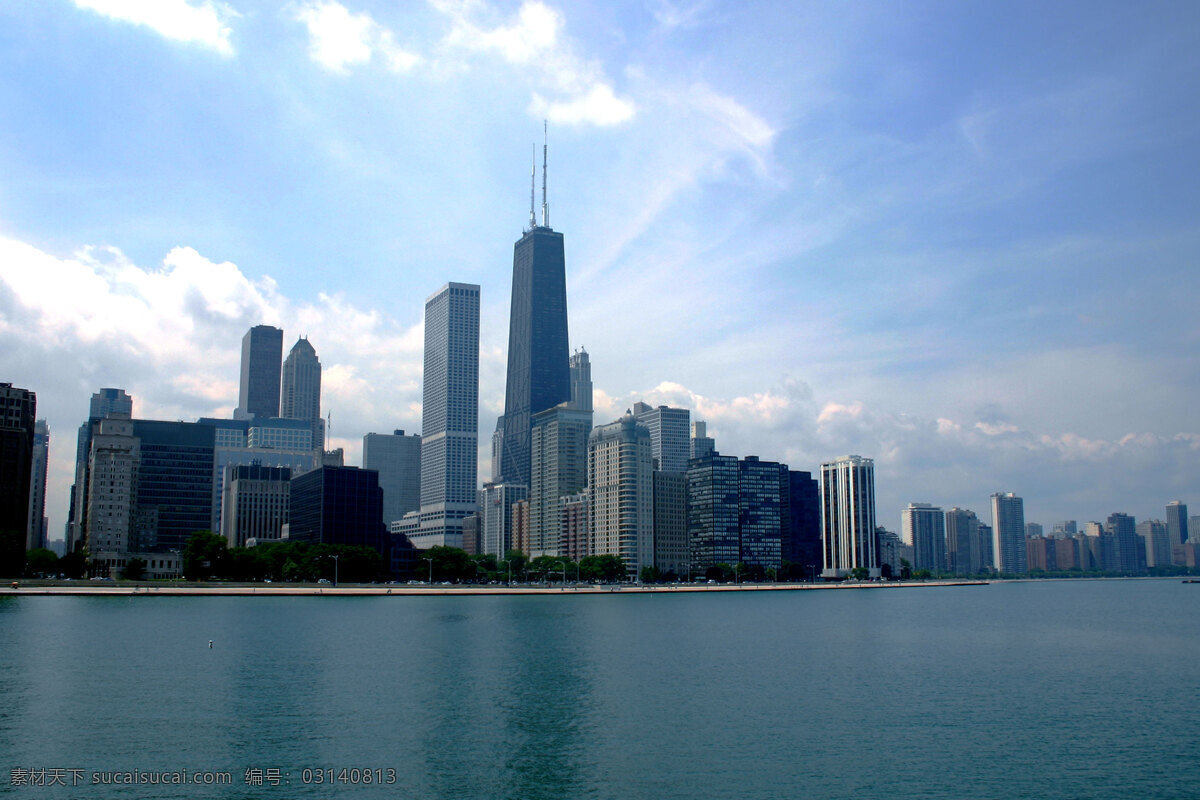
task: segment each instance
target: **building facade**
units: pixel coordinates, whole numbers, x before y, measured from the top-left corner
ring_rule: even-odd
[[[1176,500],[1168,503],[1166,507],[1166,523],[1171,539],[1171,544],[1182,544],[1188,541],[1190,535],[1188,513],[1188,506],[1181,501]]]
[[[967,509],[955,507],[945,512],[945,519],[944,523],[947,549],[947,570],[952,574],[960,576],[972,575],[982,573],[984,566],[980,544],[980,523],[975,512]]]
[[[363,438],[363,467],[378,472],[380,485],[384,493],[383,514],[386,525],[402,518],[409,512],[420,510],[421,436],[417,434],[406,435],[404,430],[398,429],[391,434],[368,433]]]
[[[701,574],[707,570],[721,564],[732,566],[739,561],[741,553],[739,527],[739,470],[737,458],[713,451],[690,461],[687,474],[688,488],[688,525],[690,568],[694,574]]]
[[[245,547],[252,539],[256,544],[280,539],[284,525],[289,524],[290,493],[292,473],[288,468],[257,465],[240,465],[228,467],[225,483],[221,534],[226,538],[229,547]]]
[[[321,415],[321,365],[315,350],[307,338],[302,337],[296,342],[282,366],[279,417],[305,421],[310,426],[312,447],[324,450],[325,438],[325,425]]]
[[[902,511],[902,524],[901,535],[905,544],[910,544],[914,551],[913,569],[918,570],[928,570],[937,575],[946,571],[946,535],[944,510],[927,503],[912,503]]]
[[[75,477],[72,487],[66,534],[65,552],[75,552],[82,548],[86,529],[86,498],[89,481],[88,467],[94,423],[112,413],[123,414],[128,418],[132,418],[132,398],[121,388],[102,388],[90,398],[88,419],[79,427],[77,441]]]
[[[855,569],[864,568],[871,579],[880,577],[875,518],[875,493],[873,460],[855,455],[849,455],[821,465],[820,491],[821,495],[823,562],[822,576],[827,579],[840,579],[850,576]]]
[[[588,452],[589,526],[589,555],[615,555],[623,558],[628,576],[637,577],[642,567],[652,565],[654,554],[653,531],[653,468],[649,431],[629,413],[615,422],[595,428],[590,435]]]
[[[688,535],[688,473],[657,470],[653,472],[653,530],[654,552],[653,565],[663,573],[688,578],[690,566],[690,545]]]
[[[411,540],[418,549],[440,546],[461,546],[461,519],[477,510],[477,469],[480,287],[472,284],[448,283],[427,299],[425,309],[424,377],[422,418],[420,530]]]
[[[28,520],[25,546],[27,550],[48,547],[46,504],[47,471],[49,450],[50,434],[47,422],[43,419],[35,421],[32,449]]]
[[[269,325],[259,325],[249,328],[242,341],[239,394],[239,404],[235,416],[242,418],[265,417],[278,417],[280,413],[280,385],[282,354],[282,330]]]
[[[1026,574],[1028,570],[1023,509],[1023,499],[1010,492],[1005,493],[996,493],[991,496],[993,568],[1001,574]]]
[[[289,504],[288,540],[316,543],[369,547],[379,552],[385,564],[390,562],[387,531],[382,522],[382,491],[378,485],[378,474],[374,471],[351,467],[323,466],[291,480]]]
[[[690,410],[665,406],[652,407],[642,402],[637,402],[633,408],[633,414],[641,422],[646,425],[650,433],[653,459],[657,470],[682,473],[687,471],[690,454]]]
[[[562,234],[553,230],[543,221],[543,225],[533,225],[531,219],[531,226],[516,243],[514,249],[501,473],[497,481],[530,486],[532,416],[571,399],[568,353],[568,332],[564,242]]]

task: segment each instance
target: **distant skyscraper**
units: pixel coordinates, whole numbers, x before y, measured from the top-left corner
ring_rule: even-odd
[[[653,531],[653,470],[648,429],[629,413],[615,422],[594,428],[589,439],[588,462],[590,553],[596,555],[612,554],[623,557],[629,576],[638,576],[642,566],[652,565],[654,554]]]
[[[946,541],[945,516],[942,508],[926,503],[912,503],[902,511],[902,539],[914,549],[913,569],[925,569],[935,573],[940,573],[946,569],[945,545]]]
[[[1181,544],[1187,541],[1191,534],[1188,523],[1188,506],[1177,499],[1167,504],[1166,509],[1166,522],[1171,544]]]
[[[783,528],[783,493],[788,487],[786,466],[775,462],[762,461],[756,456],[748,456],[738,462],[739,550],[739,562],[778,570],[781,562],[781,536]]]
[[[1135,518],[1125,513],[1118,512],[1109,515],[1105,527],[1107,534],[1115,538],[1116,556],[1116,569],[1126,573],[1139,572],[1142,568],[1145,553],[1145,549],[1137,537],[1136,522]]]
[[[673,573],[687,580],[690,560],[688,532],[688,497],[686,472],[666,472],[659,470],[653,472],[654,566],[665,574]]]
[[[572,408],[585,411],[593,411],[593,388],[589,355],[585,349],[581,348],[570,356],[569,361],[570,403]]]
[[[955,507],[945,513],[945,528],[947,548],[947,569],[953,574],[962,576],[980,573],[984,566],[980,545],[980,523],[974,511]]]
[[[480,492],[481,541],[480,548],[481,552],[503,558],[508,550],[513,548],[512,526],[513,522],[513,504],[527,499],[526,487],[509,484],[494,484],[488,483]]]
[[[691,424],[691,437],[689,441],[689,459],[700,458],[709,455],[715,451],[715,443],[713,438],[707,436],[706,431],[706,423],[703,421],[696,421]]]
[[[50,435],[47,421],[38,419],[35,423],[32,451],[32,463],[31,468],[28,524],[26,542],[26,550],[47,547],[47,520],[45,512],[48,454]]]
[[[1036,538],[1044,536],[1044,528],[1041,524],[1029,522],[1025,524],[1025,534],[1026,538]]]
[[[690,410],[680,408],[670,408],[664,405],[653,408],[639,401],[633,408],[634,416],[646,425],[651,435],[652,453],[658,470],[674,472],[686,472],[688,465],[690,445],[689,431],[690,423]]]
[[[421,455],[420,531],[410,539],[417,548],[424,549],[439,545],[460,546],[462,519],[477,510],[477,470],[480,286],[449,282],[426,300]]]
[[[31,477],[35,431],[36,397],[34,392],[15,387],[10,383],[0,383],[0,576],[20,576],[24,566],[25,547],[29,522],[29,508]]]
[[[240,378],[239,406],[235,415],[240,418],[261,417],[278,417],[280,409],[280,384],[282,353],[282,330],[268,325],[258,325],[249,329],[242,339]]]
[[[849,576],[855,568],[866,568],[870,577],[880,577],[875,520],[875,494],[873,460],[855,455],[849,455],[821,465],[821,487],[822,537],[824,561],[823,576],[827,578],[841,578]]]
[[[1168,525],[1161,520],[1150,520],[1137,524],[1137,534],[1143,541],[1146,566],[1150,568],[1172,566],[1172,544],[1178,544],[1170,539]]]
[[[739,503],[739,473],[738,458],[713,451],[690,461],[688,472],[688,534],[690,542],[690,567],[698,575],[719,564],[734,565],[740,560]]]
[[[564,243],[563,235],[549,227],[547,201],[543,182],[543,217],[541,226],[535,223],[531,185],[530,227],[515,245],[514,250],[501,475],[496,481],[530,486],[531,419],[533,415],[571,399],[568,359],[568,333]]]
[[[383,492],[383,512],[385,524],[402,519],[408,512],[420,510],[421,437],[417,434],[405,435],[404,430],[395,430],[393,434],[367,433],[363,439],[363,468],[379,472],[379,484]]]
[[[86,500],[88,481],[89,456],[94,423],[112,413],[124,414],[132,418],[132,399],[124,390],[115,388],[102,388],[90,397],[88,419],[78,428],[75,474],[75,479],[71,489],[71,504],[69,509],[64,552],[72,552],[82,547],[86,525]]]
[[[314,348],[306,338],[299,338],[282,366],[281,391],[278,417],[303,420],[310,424],[312,431],[312,442],[315,449],[324,449],[324,421],[321,416],[321,365]]]
[[[813,576],[822,563],[820,495],[819,482],[806,471],[788,470],[787,478],[786,506],[783,517],[783,532],[781,536],[781,559],[793,565],[792,578],[801,577],[805,579]]]
[[[994,567],[998,572],[1006,574],[1024,574],[1028,572],[1023,509],[1023,499],[1011,492],[1006,493],[996,493],[991,496],[993,549]]]

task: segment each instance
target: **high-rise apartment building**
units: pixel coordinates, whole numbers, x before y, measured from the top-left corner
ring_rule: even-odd
[[[651,407],[641,401],[633,406],[633,415],[647,427],[651,435],[652,453],[656,465],[654,469],[673,472],[686,472],[690,455],[690,413],[689,409],[673,408],[665,406]]]
[[[543,216],[541,225],[536,224],[531,196],[530,225],[514,248],[501,473],[495,481],[530,486],[532,416],[572,399],[568,360],[568,326],[564,242],[563,235],[549,227],[547,202],[543,183]]]
[[[653,534],[653,466],[648,429],[629,413],[615,422],[595,428],[590,435],[588,453],[589,523],[589,553],[596,555],[615,554],[623,559],[629,576],[638,576],[642,567],[653,564],[654,551]]]
[[[787,470],[787,489],[784,495],[786,506],[783,516],[783,531],[781,535],[781,559],[792,565],[791,579],[813,577],[822,563],[820,494],[818,481],[807,471]]]
[[[1125,513],[1118,512],[1109,515],[1105,525],[1105,533],[1114,538],[1115,550],[1115,565],[1109,567],[1125,573],[1141,572],[1146,550],[1138,538],[1135,518]]]
[[[739,504],[739,473],[738,458],[713,451],[689,461],[688,480],[688,534],[690,542],[690,567],[694,573],[699,574],[720,564],[732,566],[740,561]]]
[[[926,503],[912,503],[902,511],[902,525],[901,536],[904,542],[911,545],[914,553],[913,568],[917,570],[928,570],[936,574],[946,570],[946,535],[945,516],[942,508]]]
[[[738,462],[739,562],[777,570],[781,563],[781,536],[783,528],[783,491],[787,484],[787,467],[778,463],[762,461],[756,456],[748,456]]]
[[[416,434],[406,435],[404,430],[398,429],[392,434],[367,433],[363,438],[363,467],[379,473],[379,484],[383,491],[383,520],[387,525],[409,513],[420,509],[421,436]]]
[[[690,547],[688,535],[688,510],[687,473],[656,470],[653,474],[653,516],[654,566],[664,573],[688,578],[690,562]]]
[[[23,570],[27,535],[29,526],[29,507],[36,414],[36,397],[34,392],[15,387],[10,383],[0,383],[0,576],[19,576]]]
[[[501,558],[514,547],[512,531],[514,504],[520,501],[527,501],[527,487],[510,484],[495,484],[487,483],[479,493],[481,537],[480,551]],[[522,550],[528,554],[530,550]]]
[[[282,330],[269,325],[258,325],[249,329],[242,339],[239,403],[235,416],[241,418],[264,417],[278,417],[280,413],[280,386],[282,351]]]
[[[308,423],[312,432],[312,447],[324,450],[325,436],[325,426],[321,414],[321,365],[315,350],[307,338],[303,337],[296,342],[282,366],[279,417],[302,420]]]
[[[1136,528],[1138,536],[1142,539],[1145,555],[1145,563],[1148,568],[1172,566],[1172,547],[1173,541],[1170,537],[1168,524],[1160,520],[1149,520],[1137,524]]]
[[[1176,500],[1166,504],[1166,523],[1170,537],[1171,545],[1182,544],[1188,541],[1191,532],[1189,528],[1188,507],[1182,501]]]
[[[868,577],[880,578],[875,519],[875,494],[873,460],[855,455],[849,455],[821,465],[820,493],[821,497],[823,559],[823,577],[836,579],[850,576],[853,570],[860,568],[866,569]]]
[[[977,574],[983,571],[985,565],[982,555],[980,536],[980,523],[975,511],[955,507],[945,512],[945,531],[947,550],[947,569],[950,573],[961,576]]]
[[[47,538],[46,496],[48,453],[50,437],[48,425],[45,420],[36,420],[32,448],[28,521],[26,540],[26,550],[48,547]]]
[[[132,398],[121,388],[102,388],[90,397],[88,420],[79,427],[77,441],[75,479],[71,489],[66,535],[65,552],[75,552],[83,546],[87,521],[86,497],[89,484],[88,470],[92,436],[95,423],[110,414],[122,414],[132,419]]]
[[[1028,570],[1023,509],[1023,499],[1011,492],[1006,493],[996,493],[991,496],[993,555],[993,565],[997,572],[1004,574],[1026,574]]]
[[[420,531],[410,539],[420,549],[441,545],[458,547],[461,542],[461,519],[477,510],[477,468],[480,286],[471,284],[448,283],[426,300],[421,455]],[[565,387],[566,358],[564,353],[563,366]]]

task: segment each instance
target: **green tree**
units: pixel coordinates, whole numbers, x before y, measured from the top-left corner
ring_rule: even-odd
[[[59,557],[51,550],[44,548],[36,548],[27,552],[25,574],[34,577],[44,577],[56,575],[59,571]]]
[[[73,551],[68,553],[59,559],[58,564],[58,569],[60,574],[67,578],[74,579],[78,579],[82,577],[87,567],[87,559],[85,553],[77,551]]]
[[[640,578],[643,583],[661,583],[663,580],[663,573],[656,567],[652,565],[646,565],[641,568],[640,573]]]
[[[515,549],[511,549],[505,552],[505,560],[509,562],[506,574],[511,574],[514,580],[520,580],[525,572],[528,563],[528,559],[522,551]]]
[[[459,581],[475,575],[475,569],[470,557],[463,549],[444,546],[436,546],[423,551],[421,566],[426,566],[424,559],[432,559],[432,572],[434,581]]]
[[[855,580],[866,580],[869,576],[869,569],[865,567],[856,567],[851,570],[851,577]]]
[[[122,575],[125,579],[136,581],[143,579],[147,565],[146,561],[138,557],[135,557],[128,560],[123,570]]]
[[[190,536],[183,553],[183,572],[186,579],[193,581],[216,577],[224,577],[226,573],[228,551],[226,539],[209,531],[197,531]]]
[[[625,562],[621,557],[609,554],[601,555],[587,556],[581,559],[579,564],[581,578],[589,581],[612,582],[624,579],[627,574]]]

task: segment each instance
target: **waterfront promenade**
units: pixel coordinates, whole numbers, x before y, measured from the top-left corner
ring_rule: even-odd
[[[988,581],[939,581],[810,583],[710,584],[607,584],[519,585],[363,584],[238,584],[208,583],[53,581],[18,582],[15,589],[7,582],[0,590],[0,595],[176,596],[389,596],[533,595],[595,594],[664,594],[753,591],[822,591],[856,589],[889,589],[948,586],[987,585]]]

